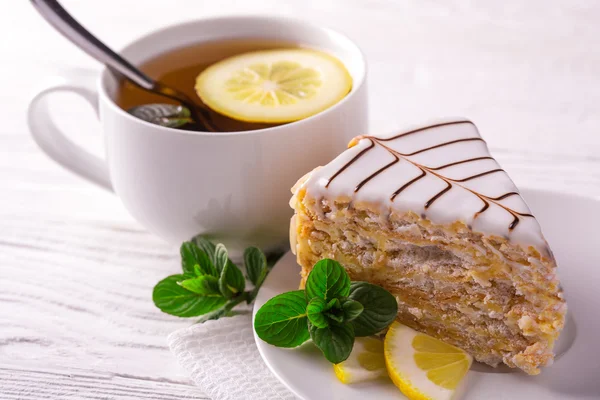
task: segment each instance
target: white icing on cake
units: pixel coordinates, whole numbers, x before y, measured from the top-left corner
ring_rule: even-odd
[[[327,165],[313,172],[303,185],[311,197],[335,199],[340,196],[347,196],[356,201],[365,201],[381,205],[384,213],[391,209],[401,212],[411,211],[438,224],[445,224],[460,220],[477,232],[505,237],[523,246],[531,245],[544,252],[547,247],[539,225],[508,175],[491,156],[475,125],[468,120],[454,120],[380,137],[366,136],[358,138],[358,143],[345,151]]]

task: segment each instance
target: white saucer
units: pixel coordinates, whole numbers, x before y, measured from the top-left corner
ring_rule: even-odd
[[[495,369],[481,364],[475,363],[464,384],[462,399],[545,399],[600,399],[600,201],[563,194],[533,190],[524,190],[523,195],[541,224],[547,239],[558,261],[559,267],[558,273],[565,291],[569,309],[566,326],[556,347],[557,357],[553,366],[544,369],[541,375],[529,376],[506,367]],[[331,366],[312,343],[308,342],[296,349],[282,349],[267,344],[255,337],[260,354],[273,373],[296,395],[305,400],[359,400],[372,399],[383,400],[404,398],[396,387],[385,381],[351,385],[345,385],[338,381]],[[270,298],[282,292],[298,289],[300,269],[292,254],[288,253],[274,267],[263,286],[256,300],[254,312]]]

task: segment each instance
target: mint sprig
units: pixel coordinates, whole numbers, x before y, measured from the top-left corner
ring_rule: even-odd
[[[386,328],[395,319],[398,309],[396,299],[385,289],[367,282],[352,282],[346,271],[337,261],[325,259],[316,263],[307,279],[304,291],[300,290],[280,294],[266,302],[256,313],[254,327],[257,334],[264,342],[280,347],[296,347],[311,339],[329,361],[336,364],[346,360],[352,351],[355,337],[372,335]]]
[[[260,249],[253,247],[246,249],[244,256],[245,265],[249,280],[254,286],[253,290],[246,291],[246,281],[239,267],[232,262],[224,245],[216,244],[201,236],[197,236],[190,241],[183,243],[180,248],[182,273],[165,278],[156,285],[153,291],[153,300],[156,306],[163,312],[180,317],[202,317],[199,322],[231,315],[235,307],[243,302],[250,304],[256,297],[258,290],[267,276],[269,269],[282,254],[278,253],[271,255],[269,262]]]

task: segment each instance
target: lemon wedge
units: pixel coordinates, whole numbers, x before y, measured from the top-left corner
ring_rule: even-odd
[[[387,373],[384,356],[384,346],[381,340],[371,337],[360,337],[355,339],[354,346],[348,359],[338,364],[334,364],[334,370],[337,378],[344,384],[349,384],[374,380],[383,377],[387,377]]]
[[[196,92],[206,105],[215,111],[231,118],[247,122],[282,123],[303,119],[323,111],[343,99],[351,89],[352,79],[342,62],[333,56],[323,52],[307,49],[283,49],[250,52],[224,59],[208,67],[197,76],[195,88]]]
[[[384,355],[389,376],[397,387],[411,400],[434,400],[451,399],[457,387],[467,373],[472,363],[472,357],[460,349],[427,335],[416,331],[395,321],[390,327],[385,337],[384,346]]]

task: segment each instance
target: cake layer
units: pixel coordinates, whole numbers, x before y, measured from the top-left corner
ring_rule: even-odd
[[[403,323],[465,349],[478,360],[494,366],[501,362],[513,367],[518,367],[531,374],[538,374],[540,366],[548,365],[552,360],[552,346],[563,324],[566,309],[556,277],[554,260],[530,246],[525,248],[504,238],[475,232],[462,222],[435,224],[412,212],[392,212],[382,215],[378,204],[341,197],[335,200],[314,197],[301,185],[292,201],[295,209],[293,243],[305,279],[315,262],[323,258],[335,258],[347,269],[353,280],[365,280],[382,286],[396,296],[399,304],[398,320]]]

